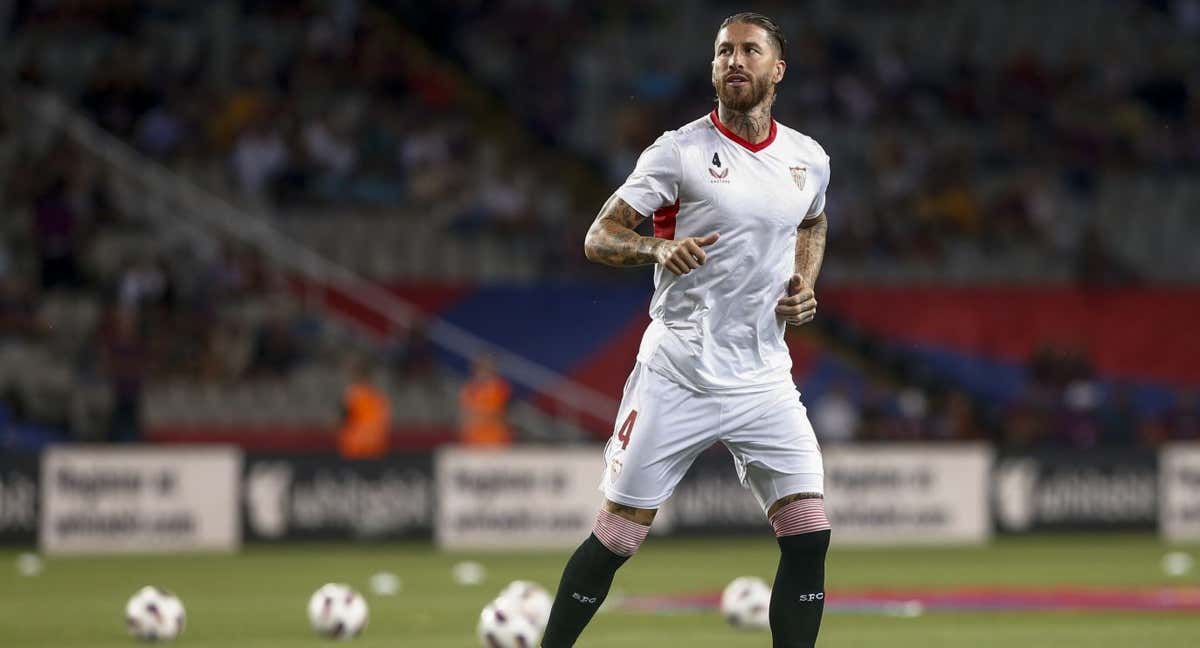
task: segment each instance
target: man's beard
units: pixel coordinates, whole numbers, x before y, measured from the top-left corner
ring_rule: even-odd
[[[751,78],[750,86],[744,86],[739,89],[729,85],[722,79],[714,83],[719,100],[724,107],[735,112],[745,112],[757,106],[766,99],[771,89],[768,79],[764,77]]]

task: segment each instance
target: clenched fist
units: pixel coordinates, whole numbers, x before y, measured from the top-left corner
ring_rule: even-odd
[[[799,326],[813,320],[815,316],[817,303],[813,289],[807,286],[802,276],[798,274],[793,274],[787,286],[787,295],[778,301],[775,312],[789,324]]]
[[[655,253],[656,261],[677,275],[683,275],[703,265],[706,259],[706,254],[702,248],[712,245],[719,239],[719,233],[715,232],[703,237],[689,237],[678,240],[666,240],[656,248]]]

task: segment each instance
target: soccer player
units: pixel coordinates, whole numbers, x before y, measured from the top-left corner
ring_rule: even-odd
[[[781,553],[769,613],[775,648],[814,647],[823,611],[825,558],[831,534],[823,502],[823,468],[820,449],[792,379],[784,328],[812,321],[817,305],[813,290],[823,259],[826,232],[825,195],[830,173],[828,156],[813,139],[775,122],[770,115],[778,84],[784,79],[786,39],[774,21],[757,13],[738,13],[723,21],[715,39],[711,73],[719,104],[713,112],[661,137],[642,153],[632,174],[605,204],[586,236],[585,251],[589,260],[613,266],[654,265],[655,289],[647,328],[605,452],[606,466],[601,486],[606,498],[591,534],[575,552],[565,567],[542,644],[544,648],[571,647],[606,597],[616,570],[632,556],[646,537],[657,508],[667,500],[698,454],[719,440],[731,451],[739,477],[760,503],[773,526]],[[646,217],[653,220],[653,237],[639,236],[634,230]]]

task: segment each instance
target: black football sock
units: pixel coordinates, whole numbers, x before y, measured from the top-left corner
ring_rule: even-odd
[[[617,569],[629,559],[615,554],[602,544],[593,533],[582,543],[568,561],[562,576],[542,642],[542,648],[569,648],[574,645],[577,639],[607,596]]]
[[[819,531],[777,538],[781,551],[780,560],[772,594],[769,613],[774,648],[811,648],[815,646],[824,607],[824,566],[831,535],[829,530]]]

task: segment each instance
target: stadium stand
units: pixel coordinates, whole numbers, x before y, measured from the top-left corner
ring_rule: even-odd
[[[606,193],[658,131],[707,111],[707,66],[664,49],[707,39],[723,7],[673,13],[664,1],[622,10],[605,3],[445,2],[410,13],[404,3],[160,2],[96,4],[17,3],[4,44],[4,82],[51,91],[147,157],[249,213],[266,216],[304,248],[379,283],[422,310],[611,396],[627,369],[602,362],[629,350],[644,319],[645,275],[589,269],[578,250],[581,234]],[[862,284],[897,286],[899,301],[913,299],[905,286],[936,284],[952,290],[1000,283],[1076,297],[1081,290],[1149,290],[1165,284],[1186,292],[1199,279],[1200,187],[1190,180],[1200,160],[1200,79],[1183,63],[1196,57],[1196,21],[1170,3],[1110,2],[1066,9],[1042,3],[858,3],[853,13],[827,1],[775,7],[797,51],[776,112],[824,142],[834,159],[826,324],[795,339],[798,380],[812,407],[850,424],[845,439],[977,438],[1077,446],[1146,444],[1197,436],[1196,375],[1160,363],[1122,364],[1103,354],[1113,337],[1078,342],[1054,334],[1011,350],[880,326],[863,310]],[[146,430],[216,431],[237,437],[247,430],[287,428],[306,441],[335,425],[345,352],[368,350],[380,358],[399,428],[450,435],[462,366],[434,352],[433,369],[411,377],[406,329],[372,340],[358,323],[290,285],[288,275],[259,249],[183,219],[168,225],[144,212],[164,210],[95,156],[8,104],[0,131],[3,222],[0,226],[0,317],[6,409],[33,445],[51,437],[112,438],[133,410]],[[548,424],[538,393],[520,389],[513,415],[533,438],[581,437],[579,429]],[[497,311],[540,313],[552,330],[530,341],[527,327],[486,319]],[[1049,33],[1084,20],[1091,38],[1001,39],[1003,34]],[[1051,296],[1045,300],[1061,322],[1088,315]],[[916,15],[907,31],[887,31],[896,10]],[[140,336],[122,336],[122,312],[133,309]],[[1152,34],[1152,57],[1130,56]],[[1001,324],[972,322],[969,331],[1001,330]],[[1174,360],[1200,367],[1186,347]],[[1162,318],[1190,317],[1190,311],[1163,310]],[[1001,16],[1010,29],[988,30]]]

